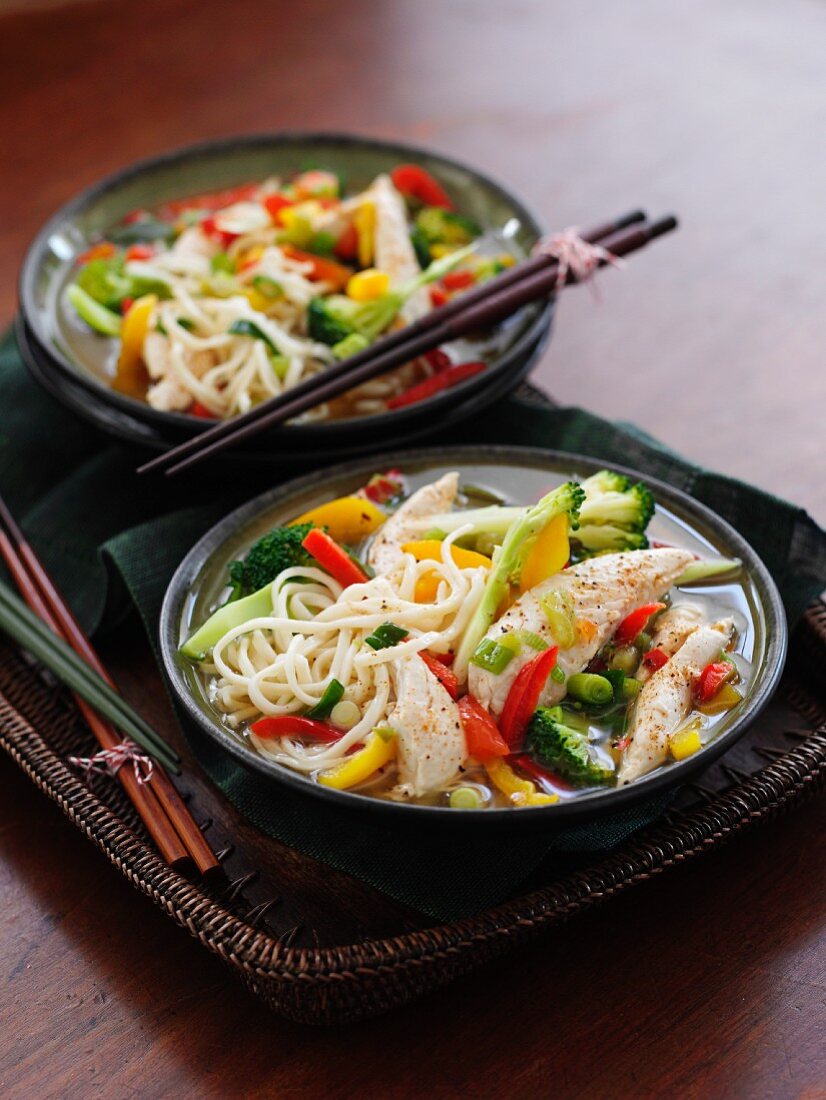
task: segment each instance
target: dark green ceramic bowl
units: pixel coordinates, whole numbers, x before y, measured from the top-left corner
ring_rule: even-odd
[[[116,393],[107,382],[107,366],[101,363],[101,337],[90,332],[64,305],[63,293],[77,256],[97,237],[135,208],[152,208],[165,201],[280,174],[293,173],[312,163],[344,174],[351,189],[366,186],[377,174],[405,161],[423,165],[441,181],[462,211],[485,227],[507,231],[519,251],[527,253],[544,231],[535,217],[518,198],[482,173],[447,157],[409,146],[345,135],[288,133],[234,138],[195,146],[139,163],[101,181],[68,203],[49,220],[28,250],[22,269],[19,288],[20,314],[30,351],[26,361],[36,360],[35,376],[77,412],[77,395],[88,396],[90,419],[120,435],[127,420],[135,426],[135,441],[160,448],[204,431],[209,423],[183,414],[157,411],[142,401]],[[292,423],[262,435],[250,446],[254,452],[318,454],[357,451],[366,439],[396,444],[437,425],[448,410],[465,410],[469,414],[519,383],[538,357],[550,332],[554,305],[526,307],[502,329],[499,346],[487,370],[444,392],[410,407],[370,416],[315,423]]]
[[[341,807],[447,827],[554,827],[603,817],[680,785],[734,745],[766,705],[781,677],[787,646],[786,617],[775,585],[756,552],[726,521],[684,493],[631,470],[622,471],[646,482],[656,496],[657,510],[648,532],[653,539],[686,547],[705,557],[738,557],[744,564],[736,580],[713,586],[714,597],[734,611],[742,628],[737,646],[752,666],[752,675],[744,701],[718,723],[716,737],[698,753],[681,762],[668,764],[630,785],[587,793],[547,807],[472,811],[393,802],[321,786],[258,754],[243,735],[230,731],[208,699],[203,680],[192,663],[179,657],[178,647],[208,616],[224,590],[228,562],[242,555],[264,531],[323,502],[357,489],[376,468],[401,467],[413,489],[449,470],[459,470],[462,483],[485,486],[515,501],[530,501],[569,477],[586,477],[604,465],[589,458],[530,448],[473,447],[398,452],[298,478],[245,504],[215,526],[189,552],[171,580],[163,605],[159,627],[163,667],[180,712],[242,765],[274,781]]]

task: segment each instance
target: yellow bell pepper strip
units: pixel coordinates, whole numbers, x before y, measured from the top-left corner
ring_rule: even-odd
[[[439,561],[443,560],[443,543],[438,540],[419,540],[404,544],[402,548],[404,552],[412,554],[417,561],[425,561],[430,560]],[[451,545],[450,555],[453,562],[461,569],[483,567],[489,569],[492,565],[491,559],[474,551]],[[435,600],[441,578],[436,571],[428,571],[419,578],[416,584],[414,598],[416,603],[430,603]]]
[[[351,300],[359,302],[367,302],[380,297],[389,291],[390,281],[388,274],[375,268],[369,268],[359,272],[350,278],[347,284],[346,293]]]
[[[684,760],[698,751],[703,747],[700,735],[700,727],[698,722],[694,722],[673,734],[668,742],[672,758],[676,761]]]
[[[730,710],[742,700],[742,695],[730,684],[723,684],[708,702],[696,704],[696,709],[704,715],[715,715]]]
[[[376,214],[373,202],[366,201],[359,206],[353,217],[353,223],[357,236],[357,256],[359,265],[365,268],[370,266],[374,257],[374,245]]]
[[[359,497],[349,496],[336,499],[312,509],[290,522],[289,526],[310,523],[317,527],[326,528],[331,537],[341,543],[352,545],[358,543],[376,530],[388,517],[372,502]]]
[[[485,761],[485,768],[493,784],[517,806],[536,806],[553,804],[559,801],[558,796],[546,794],[538,791],[534,783],[518,776],[508,764],[500,757],[493,757]]]
[[[118,362],[118,375],[131,375],[140,362],[152,312],[158,301],[157,295],[148,294],[135,301],[124,317],[121,330],[121,347]]]
[[[395,731],[389,728],[378,728],[369,735],[363,748],[348,758],[338,766],[320,773],[318,779],[320,784],[339,790],[349,789],[364,781],[395,758],[397,751],[397,736]]]
[[[553,517],[539,534],[523,566],[520,576],[520,587],[523,592],[530,590],[540,583],[561,570],[567,563],[570,557],[570,547],[568,535],[569,527],[568,516],[564,513]]]

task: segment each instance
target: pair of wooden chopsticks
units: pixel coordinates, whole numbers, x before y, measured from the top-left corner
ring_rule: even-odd
[[[557,258],[542,251],[429,313],[415,323],[390,333],[362,352],[333,365],[244,414],[218,424],[142,465],[137,472],[162,471],[167,475],[178,473],[267,429],[272,428],[368,380],[393,369],[442,344],[496,324],[531,302],[547,298],[557,291],[560,270]],[[625,256],[677,227],[676,218],[669,216],[648,224],[642,211],[636,211],[595,227],[580,236],[586,243],[597,244],[613,257]],[[568,270],[565,282],[576,282],[576,277]]]
[[[220,870],[220,864],[160,762],[153,761],[151,779],[142,783],[132,767],[125,763],[117,769],[117,777],[166,862],[178,871],[190,870],[193,864],[203,876]],[[94,649],[20,529],[5,502],[0,498],[0,551],[24,600],[34,614],[58,637],[65,641],[111,688],[115,686]],[[99,714],[90,703],[75,693],[74,697],[78,707],[103,750],[111,751],[122,745],[124,738],[110,721]]]

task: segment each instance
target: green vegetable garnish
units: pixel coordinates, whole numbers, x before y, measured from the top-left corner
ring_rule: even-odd
[[[607,676],[590,673],[577,673],[568,678],[567,689],[569,695],[583,703],[602,706],[612,702],[614,697],[614,689],[611,681]]]
[[[313,524],[300,524],[276,528],[258,540],[250,549],[245,559],[230,563],[229,574],[232,590],[231,601],[247,595],[271,583],[282,570],[296,566],[309,566],[314,560],[300,544],[312,528]]]
[[[121,329],[121,317],[94,299],[77,284],[72,284],[67,291],[67,300],[82,320],[97,332],[103,335],[115,337],[120,335]]]
[[[370,635],[365,639],[365,643],[375,650],[379,650],[392,647],[404,640],[409,635],[407,630],[392,623],[388,622],[381,625]]]
[[[307,711],[306,717],[317,720],[323,720],[328,718],[331,712],[338,702],[342,699],[345,690],[343,685],[337,679],[332,679],[326,688],[317,704]]]
[[[589,743],[586,735],[563,722],[561,708],[539,707],[534,714],[527,730],[527,747],[543,763],[577,786],[603,785],[614,781],[614,770],[599,760]]]
[[[280,354],[279,350],[273,341],[255,322],[248,319],[240,319],[233,322],[227,331],[231,334],[245,336],[262,340],[274,355],[279,356]]]
[[[485,638],[479,644],[470,659],[471,663],[495,675],[501,674],[516,654],[512,646],[502,644],[490,639]]]

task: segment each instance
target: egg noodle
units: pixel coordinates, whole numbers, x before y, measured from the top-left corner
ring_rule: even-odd
[[[233,728],[259,717],[298,714],[318,703],[333,678],[345,687],[344,699],[358,706],[361,717],[355,725],[335,744],[306,745],[286,737],[271,741],[249,734],[259,749],[280,763],[308,774],[337,764],[374,729],[388,721],[395,702],[396,662],[424,650],[436,655],[454,650],[484,593],[486,570],[480,567],[460,569],[452,559],[449,547],[471,529],[462,526],[444,540],[442,560],[419,561],[405,553],[395,571],[343,589],[333,578],[315,567],[292,567],[281,572],[272,583],[273,615],[253,619],[227,632],[214,647],[204,671],[212,677],[211,697]],[[408,637],[395,645],[374,651],[364,640],[388,620],[407,631]],[[440,576],[436,598],[430,603],[415,602],[416,584],[431,571]]]

